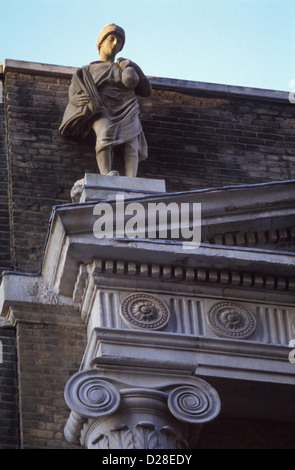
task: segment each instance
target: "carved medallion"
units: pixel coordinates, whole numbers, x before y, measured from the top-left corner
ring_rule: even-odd
[[[212,332],[218,336],[230,338],[243,339],[252,335],[256,328],[256,318],[252,313],[245,308],[237,304],[229,302],[221,302],[212,307],[207,316],[207,321]]]
[[[123,301],[121,308],[121,315],[124,321],[129,327],[152,330],[158,330],[164,328],[168,323],[170,316],[169,310],[166,304],[158,298],[155,297],[149,294],[140,293],[138,294],[133,294]]]

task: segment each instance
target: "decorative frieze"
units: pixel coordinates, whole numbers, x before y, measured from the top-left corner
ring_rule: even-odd
[[[148,278],[155,281],[164,281],[176,282],[180,284],[184,283],[187,285],[214,285],[241,288],[250,288],[256,290],[295,292],[295,278],[291,278],[286,276],[277,276],[273,274],[257,273],[212,269],[201,267],[197,268],[167,265],[163,265],[151,263],[138,263],[119,260],[104,260],[100,259],[95,261],[89,266],[81,265],[73,294],[73,300],[79,303],[79,298],[86,284],[89,274],[96,276],[103,276],[107,278],[110,276],[120,276],[121,279],[141,279]]]
[[[294,251],[295,227],[290,227],[280,228],[276,230],[272,229],[263,231],[241,232],[227,232],[223,234],[216,234],[209,240],[213,245],[242,246],[249,247],[262,246],[264,249],[268,246],[274,247],[278,246],[280,250]]]
[[[153,331],[160,331],[205,337],[212,337],[216,336],[238,340],[263,341],[267,343],[287,345],[294,336],[295,309],[291,306],[255,301],[255,295],[253,301],[242,299],[237,302],[234,298],[218,295],[219,291],[212,290],[211,296],[206,292],[192,295],[185,284],[174,293],[168,290],[162,284],[155,292],[155,286],[150,277],[144,284],[147,290],[143,291],[124,278],[121,283],[117,282],[116,287],[102,285],[104,279],[96,273],[97,267],[102,268],[103,264],[101,261],[93,270],[93,266],[87,268],[88,274],[85,278],[85,269],[81,270],[79,285],[79,296],[81,316],[87,327],[89,335],[94,327],[113,328],[123,329],[128,328]]]

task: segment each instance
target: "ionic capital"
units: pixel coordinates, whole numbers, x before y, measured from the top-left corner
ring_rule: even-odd
[[[220,410],[220,401],[216,390],[203,380],[196,377],[188,383],[171,383],[164,386],[155,388],[143,387],[133,387],[109,378],[100,377],[98,370],[81,371],[74,375],[68,382],[65,389],[65,399],[72,411],[65,428],[65,436],[69,441],[79,443],[89,449],[171,449],[190,448],[195,442],[199,435],[202,426],[216,417]]]

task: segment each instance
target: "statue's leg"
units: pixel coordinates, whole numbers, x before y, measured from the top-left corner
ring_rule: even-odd
[[[112,167],[112,152],[110,148],[108,148],[96,152],[96,158],[100,174],[107,174],[111,171]]]
[[[93,123],[92,127],[96,135],[96,145],[95,147],[97,164],[100,172],[100,174],[107,174],[111,171],[112,167],[112,150],[110,147],[100,150],[101,143],[100,142],[101,128],[104,124],[103,119],[99,119],[101,120],[97,120]]]
[[[126,143],[125,144],[125,148],[124,152],[125,158],[125,175],[128,176],[132,177],[136,177],[138,168],[138,140],[137,138],[133,140]]]

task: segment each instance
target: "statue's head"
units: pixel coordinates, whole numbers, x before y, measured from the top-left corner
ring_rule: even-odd
[[[119,52],[122,50],[125,43],[125,33],[124,29],[120,27],[115,24],[108,24],[101,30],[97,38],[96,44],[99,55],[101,46],[105,40],[109,35],[114,35],[120,39],[120,43],[121,45],[117,52]]]

